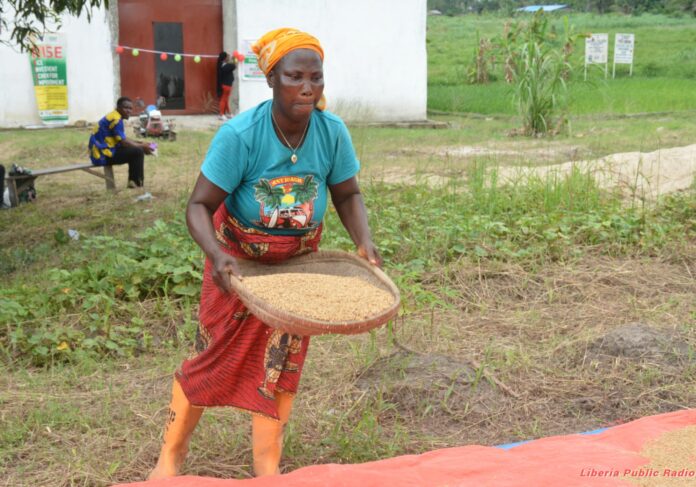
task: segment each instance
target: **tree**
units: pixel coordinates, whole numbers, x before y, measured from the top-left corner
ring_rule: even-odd
[[[428,0],[428,10],[440,10],[443,14],[451,16],[458,15],[465,13],[469,10],[471,0]]]
[[[665,9],[668,13],[675,14],[682,13],[690,15],[696,18],[696,0],[667,0],[665,7]]]
[[[36,41],[49,31],[58,29],[61,25],[61,15],[65,14],[79,16],[84,12],[91,21],[92,9],[103,6],[107,9],[109,0],[0,0],[0,34],[10,31],[9,39],[4,35],[0,40],[0,44],[11,45],[16,45],[23,51],[31,51]]]

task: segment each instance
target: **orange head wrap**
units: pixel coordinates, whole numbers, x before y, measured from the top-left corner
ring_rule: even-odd
[[[280,28],[269,32],[262,36],[252,47],[253,52],[257,55],[259,68],[267,75],[282,57],[293,50],[300,49],[311,49],[318,53],[323,62],[324,57],[324,53],[319,41],[310,34],[291,28]]]

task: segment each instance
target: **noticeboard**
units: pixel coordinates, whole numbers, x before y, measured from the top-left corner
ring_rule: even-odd
[[[585,45],[585,64],[606,64],[608,57],[608,34],[592,34],[586,38]]]
[[[634,34],[617,33],[615,36],[614,57],[614,64],[633,64],[634,42]]]
[[[68,95],[66,49],[66,38],[64,33],[52,33],[45,36],[34,44],[34,48],[29,52],[29,57],[37,107],[41,119],[44,124],[63,124],[68,122]]]

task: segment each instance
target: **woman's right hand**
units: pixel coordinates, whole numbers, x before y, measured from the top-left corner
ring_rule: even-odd
[[[221,251],[211,258],[212,267],[212,276],[215,283],[219,288],[228,293],[232,292],[232,288],[230,282],[230,275],[233,274],[239,278],[242,277],[237,261],[234,257],[222,251]]]
[[[196,243],[200,246],[212,265],[212,276],[215,283],[220,289],[226,292],[231,292],[230,273],[241,278],[240,270],[236,259],[223,251],[216,237],[215,229],[213,227],[213,214],[223,202],[228,193],[211,182],[201,173],[187,204],[186,219],[189,230]]]

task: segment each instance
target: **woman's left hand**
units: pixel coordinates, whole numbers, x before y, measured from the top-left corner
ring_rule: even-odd
[[[372,241],[368,242],[357,247],[358,255],[365,259],[372,264],[377,266],[381,268],[383,262],[378,250],[375,246]]]

